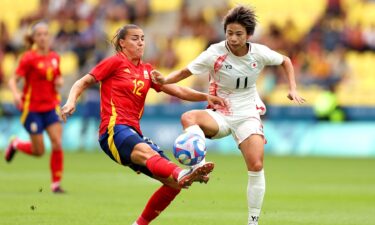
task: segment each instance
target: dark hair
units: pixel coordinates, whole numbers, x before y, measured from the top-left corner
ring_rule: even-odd
[[[223,22],[224,26],[224,32],[226,32],[228,24],[237,23],[245,27],[246,31],[248,35],[253,35],[256,25],[257,21],[256,17],[255,12],[252,8],[243,6],[238,6],[230,10],[224,18]]]
[[[32,45],[34,44],[34,40],[33,37],[36,31],[36,28],[41,25],[43,26],[47,26],[48,28],[48,24],[44,21],[38,21],[32,25],[27,33],[24,38],[25,44],[26,45],[26,49],[31,49]]]
[[[116,51],[118,52],[122,51],[122,49],[119,43],[120,38],[121,39],[124,39],[128,32],[128,30],[133,29],[140,29],[140,27],[134,24],[128,24],[126,25],[125,25],[117,31],[113,38],[112,38],[111,42],[115,48]]]

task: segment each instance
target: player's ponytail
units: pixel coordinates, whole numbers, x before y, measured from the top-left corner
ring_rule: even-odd
[[[130,29],[140,29],[140,27],[134,24],[127,24],[119,29],[113,37],[111,41],[111,42],[114,47],[117,53],[122,51],[122,48],[119,43],[120,39],[124,39],[127,34],[127,31]]]
[[[27,32],[27,33],[24,38],[25,46],[27,50],[28,48],[28,50],[32,48],[33,44],[34,44],[33,35],[31,32]]]

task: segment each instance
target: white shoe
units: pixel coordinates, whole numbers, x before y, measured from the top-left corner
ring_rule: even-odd
[[[195,181],[203,182],[207,183],[209,178],[208,175],[213,171],[214,167],[214,163],[210,162],[206,162],[206,163],[190,169],[186,169],[182,170],[178,176],[177,182],[180,187],[183,188],[188,188]]]

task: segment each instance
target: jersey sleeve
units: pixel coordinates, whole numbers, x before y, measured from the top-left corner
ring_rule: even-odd
[[[190,63],[189,63],[187,67],[189,71],[193,74],[199,75],[207,73],[211,68],[209,67],[214,64],[210,61],[212,61],[210,56],[212,56],[212,47],[209,48],[201,53],[201,54]]]
[[[263,60],[265,65],[281,65],[283,62],[283,55],[277,52],[272,50],[266,46],[262,45],[258,46],[261,48],[262,56]]]
[[[21,77],[25,77],[30,67],[30,59],[29,54],[25,53],[21,58],[19,62],[18,67],[16,69],[16,74]]]
[[[97,80],[95,81],[101,81],[108,77],[112,75],[117,68],[118,60],[117,61],[115,57],[110,57],[108,58],[103,60],[92,69],[89,73],[90,74]]]

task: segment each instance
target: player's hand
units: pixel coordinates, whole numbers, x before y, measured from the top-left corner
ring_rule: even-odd
[[[22,107],[22,99],[20,94],[18,93],[17,93],[13,96],[13,100],[15,105],[18,109],[21,109]]]
[[[63,78],[60,76],[56,78],[54,82],[56,90],[57,89],[58,89],[62,87],[63,83]]]
[[[287,97],[294,102],[299,104],[303,104],[306,100],[300,96],[296,90],[290,90]]]
[[[220,97],[211,95],[207,95],[207,99],[208,105],[214,109],[225,108],[227,105],[225,99],[224,99]]]
[[[76,108],[74,103],[70,103],[68,102],[62,107],[61,112],[61,117],[64,122],[66,122],[67,118],[73,114],[75,112]]]
[[[152,70],[151,73],[151,78],[153,82],[157,84],[162,85],[164,84],[166,80],[162,74],[158,71],[156,70]]]

